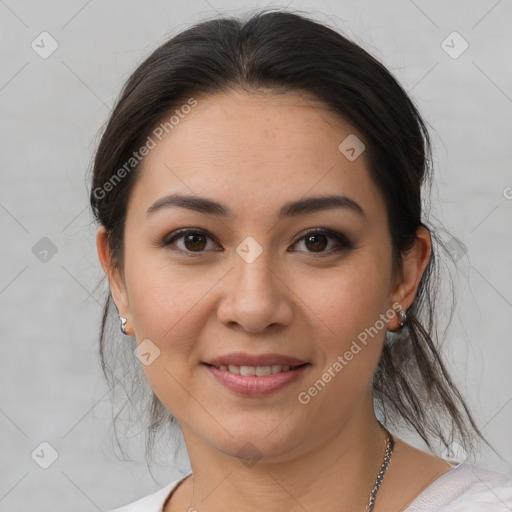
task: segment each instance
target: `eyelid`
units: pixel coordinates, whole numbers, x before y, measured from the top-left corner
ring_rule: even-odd
[[[348,245],[352,246],[352,245],[348,238],[343,234],[325,227],[317,227],[313,228],[310,228],[302,232],[298,235],[293,243],[294,244],[309,235],[313,235],[320,234],[328,236],[334,238],[340,242],[341,242],[348,246]]]
[[[343,234],[328,228],[322,227],[314,227],[306,230],[300,233],[292,244],[292,246],[298,243],[309,235],[324,235],[329,238],[334,239],[337,243],[338,247],[327,251],[323,251],[316,253],[313,251],[306,251],[310,254],[317,254],[321,257],[336,254],[344,250],[353,249],[355,245]]]
[[[202,235],[212,240],[215,244],[220,245],[217,239],[207,231],[201,228],[191,228],[181,228],[172,232],[163,238],[161,245],[165,247],[173,245],[175,241],[180,239],[188,235],[193,234]],[[191,255],[199,255],[209,251],[185,251],[175,246],[175,251]]]

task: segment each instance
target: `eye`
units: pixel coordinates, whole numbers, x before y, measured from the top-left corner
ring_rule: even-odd
[[[309,230],[294,242],[292,246],[295,246],[302,241],[306,247],[306,252],[324,255],[331,255],[353,247],[353,246],[345,236],[340,233],[326,229],[315,228]],[[184,229],[176,230],[163,241],[163,246],[174,246],[173,250],[189,254],[194,253],[199,254],[208,250],[222,250],[210,234],[202,230],[196,229]],[[334,246],[327,250],[329,245]]]
[[[169,246],[174,245],[178,251],[189,253],[200,253],[213,248],[208,246],[208,240],[213,241],[213,238],[209,234],[204,231],[195,229],[180,229],[172,234],[164,240],[164,245]],[[218,247],[215,244],[214,247]],[[181,242],[183,243],[176,243]]]
[[[340,252],[345,249],[351,249],[352,245],[346,237],[340,233],[325,229],[321,229],[315,228],[308,231],[299,238],[294,244],[295,245],[302,241],[308,250],[305,252],[315,253],[319,253],[323,255],[329,255]],[[334,247],[328,250],[324,250],[329,246],[329,240],[334,241]]]

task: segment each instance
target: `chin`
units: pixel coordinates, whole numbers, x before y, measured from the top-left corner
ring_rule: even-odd
[[[292,424],[283,420],[286,416],[281,414],[278,420],[273,417],[259,418],[252,413],[252,420],[242,419],[236,422],[231,421],[229,425],[222,423],[226,430],[219,427],[207,435],[208,441],[212,448],[227,455],[241,459],[248,466],[256,462],[280,462],[292,459],[301,451],[305,451],[312,438],[311,433],[304,430],[304,425],[296,422]]]

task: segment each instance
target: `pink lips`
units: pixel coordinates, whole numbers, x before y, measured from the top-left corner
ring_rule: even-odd
[[[298,379],[309,368],[310,364],[296,358],[278,354],[271,354],[253,355],[241,353],[233,353],[212,359],[204,363],[210,374],[214,376],[217,381],[227,388],[236,393],[248,396],[264,396],[272,393],[282,388]],[[278,365],[292,367],[287,371],[283,371],[275,374],[262,376],[244,375],[235,374],[226,370],[221,370],[219,366],[230,366],[228,365],[256,367]]]

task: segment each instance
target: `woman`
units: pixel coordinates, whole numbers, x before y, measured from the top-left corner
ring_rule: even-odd
[[[256,14],[245,23],[235,19],[217,19],[198,24],[161,45],[130,77],[111,115],[95,159],[91,191],[91,205],[100,226],[97,235],[98,254],[111,288],[102,323],[101,348],[105,356],[107,319],[113,300],[123,333],[130,339],[153,392],[152,428],[177,421],[182,430],[193,472],[120,511],[353,511],[509,510],[512,505],[512,478],[465,463],[454,464],[409,445],[390,432],[393,426],[412,426],[430,448],[460,446],[469,451],[480,433],[440,359],[434,342],[433,301],[435,270],[435,236],[423,218],[421,189],[430,179],[430,145],[428,132],[416,108],[390,73],[365,51],[336,32],[306,17],[279,11]]]

